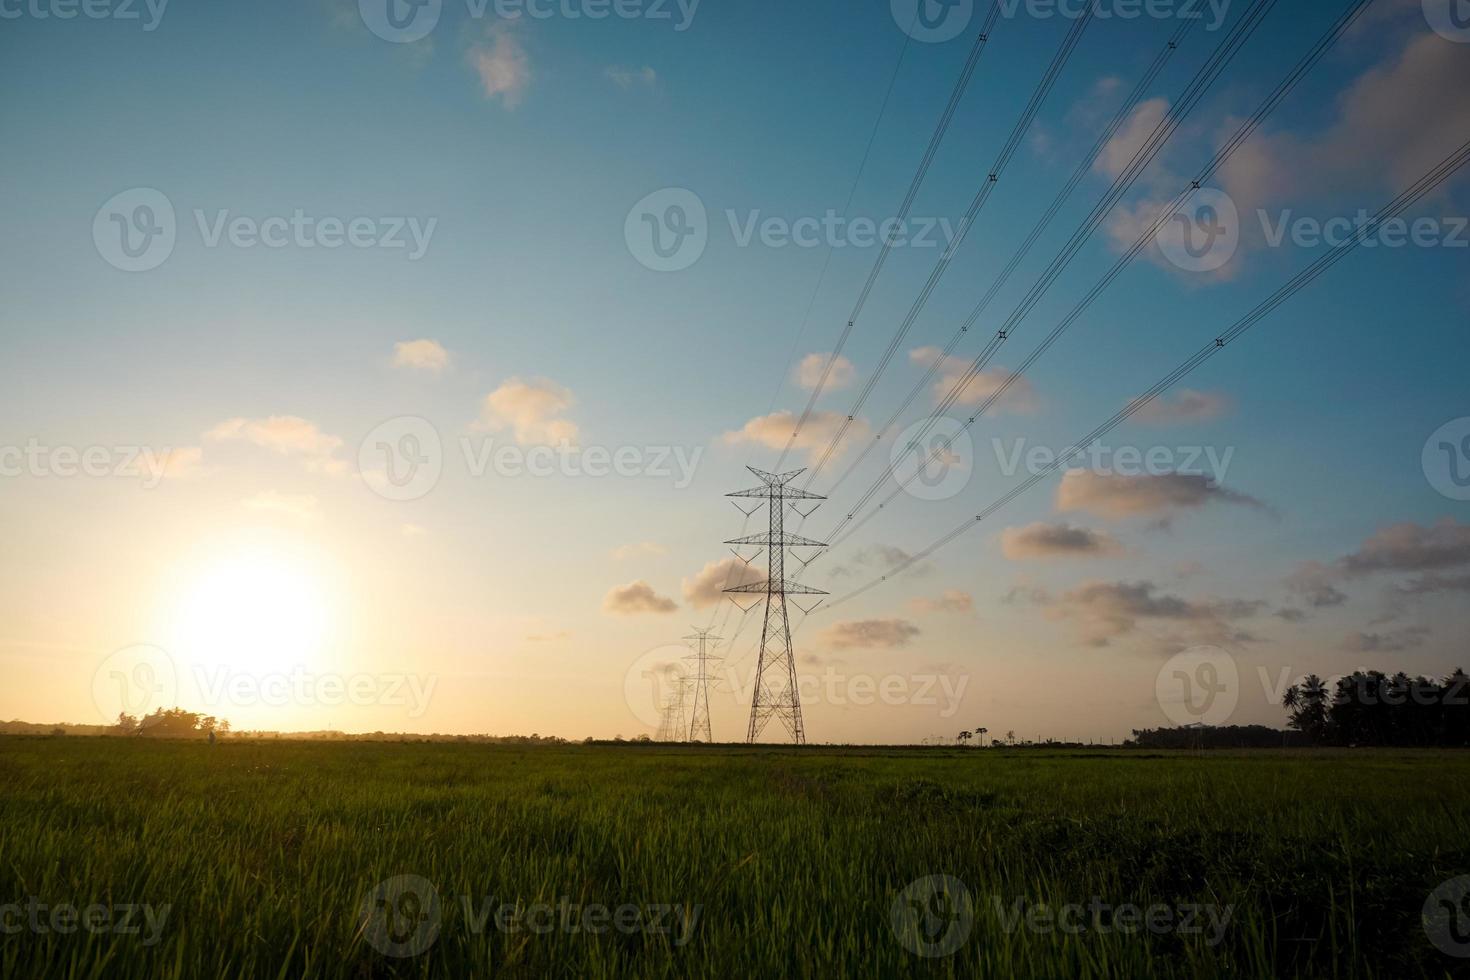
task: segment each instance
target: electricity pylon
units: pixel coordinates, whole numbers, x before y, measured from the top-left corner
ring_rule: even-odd
[[[659,726],[655,736],[655,741],[664,742],[683,742],[687,735],[685,708],[692,678],[680,673],[674,680],[675,685],[665,701]]]
[[[708,652],[708,642],[712,640],[717,642],[723,638],[712,635],[712,630],[694,627],[696,633],[683,639],[698,642],[698,651],[686,659],[696,663],[696,673],[692,679],[693,703],[689,733],[689,741],[694,742],[702,741],[713,743],[710,718],[708,661],[724,659]]]
[[[769,512],[768,532],[724,542],[731,545],[762,545],[769,553],[767,581],[724,589],[728,594],[764,594],[766,606],[753,694],[747,741],[753,744],[773,717],[779,719],[796,745],[806,743],[786,599],[787,594],[824,595],[828,594],[786,579],[783,566],[787,547],[824,548],[824,543],[784,532],[784,513],[791,500],[824,500],[821,496],[788,485],[804,468],[777,475],[747,466],[763,483],[760,487],[733,493],[726,496],[762,499]],[[816,506],[807,512],[795,511],[806,518]]]

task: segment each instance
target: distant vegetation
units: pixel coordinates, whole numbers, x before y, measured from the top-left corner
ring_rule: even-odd
[[[1470,747],[1470,677],[1460,668],[1441,681],[1398,673],[1390,676],[1380,671],[1360,671],[1339,679],[1332,691],[1320,677],[1312,675],[1286,691],[1282,704],[1290,711],[1290,724],[1313,744],[1336,746]]]
[[[1442,882],[1470,872],[1470,753],[1175,753],[935,749],[709,749],[693,746],[525,746],[226,740],[45,737],[0,739],[0,901],[151,906],[160,911],[159,935],[0,934],[0,972],[9,977],[145,977],[168,980],[213,976],[318,978],[433,977],[1111,977],[1449,977],[1464,967],[1433,947],[1419,919],[1427,898]],[[580,905],[677,904],[700,911],[670,934],[500,931],[482,918],[488,902],[559,902],[564,895]],[[891,917],[906,888],[933,875],[953,876],[973,898],[973,921],[952,955],[925,960],[901,942]],[[1047,919],[1059,906],[1097,902],[1193,913],[1199,907],[1230,911],[1213,944],[1211,932],[1089,929],[1066,935]],[[386,956],[362,926],[379,882],[416,875],[437,890],[436,932],[418,930],[430,908],[398,902],[395,938],[420,937],[424,949],[403,959]],[[952,919],[935,916],[932,938],[947,934]]]

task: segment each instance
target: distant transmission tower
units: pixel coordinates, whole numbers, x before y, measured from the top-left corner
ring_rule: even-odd
[[[666,742],[684,742],[688,733],[685,710],[692,679],[688,675],[680,674],[675,680],[675,686],[663,705],[660,724],[655,736],[655,741]]]
[[[695,627],[695,633],[683,639],[698,642],[698,651],[685,659],[695,661],[696,673],[692,679],[693,705],[689,733],[689,742],[703,741],[713,743],[710,718],[708,661],[724,659],[709,653],[707,644],[712,640],[717,642],[722,638],[713,635],[712,630]]]
[[[747,466],[763,482],[761,487],[727,494],[731,497],[762,499],[768,509],[769,533],[753,535],[725,542],[731,545],[762,545],[769,553],[767,581],[725,589],[730,594],[764,594],[766,604],[747,738],[753,744],[773,717],[779,719],[796,745],[806,743],[786,599],[789,594],[824,595],[828,593],[786,580],[784,562],[787,547],[824,548],[826,544],[784,532],[784,513],[789,501],[801,499],[820,501],[826,498],[788,485],[804,468],[777,475]],[[805,519],[815,508],[804,512],[795,510]],[[736,553],[748,565],[759,553],[746,559]],[[759,509],[759,505],[746,513],[748,517]]]

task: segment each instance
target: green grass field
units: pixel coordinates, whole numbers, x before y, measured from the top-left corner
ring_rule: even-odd
[[[177,742],[65,737],[0,739],[0,904],[0,976],[15,977],[701,976],[706,977],[901,975],[1062,977],[1263,976],[1398,977],[1467,975],[1470,961],[1439,952],[1427,937],[1420,912],[1436,885],[1470,871],[1470,755],[1426,752],[1183,754],[567,746],[523,749],[471,744]],[[920,905],[929,875],[949,875],[965,887]],[[1131,904],[1146,924],[1132,929]]]

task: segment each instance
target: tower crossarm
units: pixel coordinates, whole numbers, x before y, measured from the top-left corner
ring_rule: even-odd
[[[728,545],[794,546],[824,548],[830,546],[825,543],[794,534],[784,533],[778,537],[774,537],[768,533],[761,533],[723,542]]]
[[[759,487],[725,494],[729,497],[736,497],[790,500],[800,499],[825,500],[824,496],[793,487],[766,485]]]
[[[793,582],[782,580],[777,582],[760,582],[724,589],[724,593],[765,594],[788,594],[829,595],[830,593]]]

